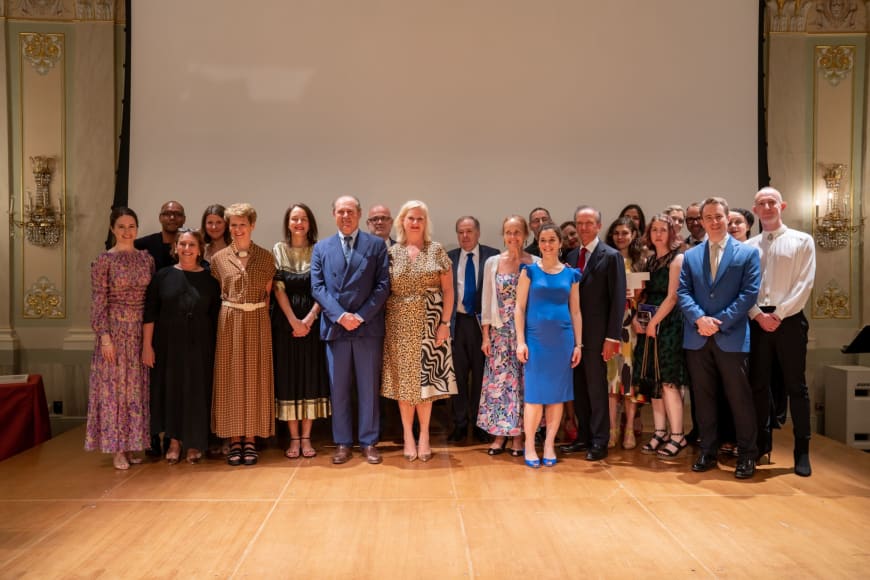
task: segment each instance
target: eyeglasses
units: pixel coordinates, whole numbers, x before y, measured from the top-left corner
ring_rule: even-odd
[[[392,221],[392,218],[388,216],[374,216],[367,219],[368,224],[369,223],[380,223]]]
[[[685,220],[686,223],[691,222],[700,222],[702,218],[698,217],[687,217]]]

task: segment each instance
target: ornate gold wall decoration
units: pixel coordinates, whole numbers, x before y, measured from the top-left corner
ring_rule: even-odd
[[[42,276],[29,288],[25,295],[24,318],[64,318],[63,306],[63,299],[62,294],[50,280]]]
[[[41,75],[47,74],[61,59],[63,55],[63,48],[62,35],[56,34],[22,33],[23,41],[23,58]]]
[[[816,298],[813,307],[813,318],[825,318],[846,319],[850,318],[849,296],[843,293],[836,281],[830,280],[821,295]]]
[[[769,25],[770,31],[775,33],[796,32],[805,32],[807,28],[807,15],[811,3],[798,0],[767,0],[767,5],[769,17]]]
[[[832,86],[837,86],[851,72],[853,67],[855,50],[853,46],[831,46],[829,47],[819,47],[817,54],[817,65],[823,76]]]
[[[857,0],[817,0],[815,4],[816,18],[814,25],[818,26],[829,31],[842,30],[855,30],[858,7]]]
[[[64,3],[63,0],[20,0],[18,3],[18,8],[22,14],[30,16],[59,16],[63,14]]]
[[[114,19],[114,4],[109,0],[76,0],[75,10],[77,19],[82,20],[99,20],[101,21]]]

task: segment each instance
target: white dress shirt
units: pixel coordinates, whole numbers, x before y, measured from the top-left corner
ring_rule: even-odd
[[[757,304],[750,309],[749,315],[753,320],[761,311],[760,306],[775,306],[774,314],[782,320],[802,311],[811,294],[815,273],[815,252],[813,239],[806,233],[789,228],[783,224],[779,229],[757,235],[745,242],[759,250],[762,277]]]
[[[464,250],[460,246],[459,250],[460,254],[457,270],[457,295],[455,299],[457,303],[457,311],[464,314],[475,314],[466,312],[463,304],[463,300],[465,288],[465,273],[467,261],[467,255],[469,252]],[[474,248],[470,251],[473,255],[473,261],[475,269],[475,280],[480,279],[480,247],[478,243]]]

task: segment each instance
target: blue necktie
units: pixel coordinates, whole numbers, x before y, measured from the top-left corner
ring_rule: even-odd
[[[475,314],[476,292],[476,276],[473,258],[473,253],[468,253],[465,269],[464,284],[464,294],[462,303],[466,313],[471,315]]]
[[[344,241],[343,246],[343,250],[346,262],[349,262],[351,253],[352,236],[346,235],[343,239]]]

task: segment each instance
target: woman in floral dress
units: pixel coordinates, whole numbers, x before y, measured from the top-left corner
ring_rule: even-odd
[[[113,464],[116,469],[125,470],[133,463],[141,463],[142,459],[132,453],[148,447],[150,441],[149,422],[149,373],[141,358],[145,293],[154,270],[154,261],[147,251],[134,249],[138,228],[138,219],[134,211],[123,206],[113,209],[110,218],[110,228],[113,246],[97,257],[91,267],[92,293],[91,324],[97,339],[92,358],[85,449],[113,453]]]
[[[503,453],[506,443],[506,437],[512,437],[511,455],[518,457],[523,455],[522,425],[523,389],[523,368],[516,356],[516,336],[514,316],[517,283],[521,264],[530,264],[540,259],[522,250],[529,232],[527,222],[522,216],[513,215],[506,218],[503,223],[504,252],[487,260],[484,267],[482,310],[482,346],[486,359],[477,426],[495,437],[488,451],[489,456]]]

